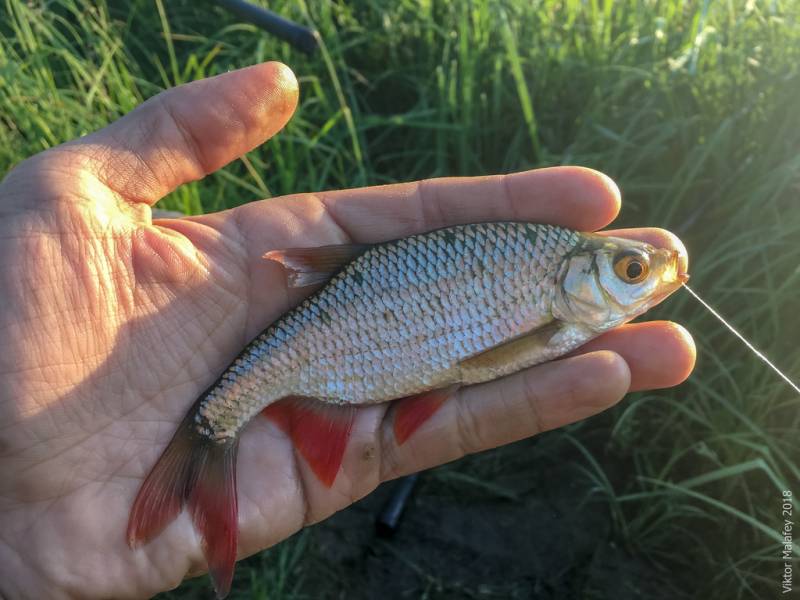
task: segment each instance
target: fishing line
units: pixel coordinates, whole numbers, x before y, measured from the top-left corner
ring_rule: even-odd
[[[695,292],[684,283],[683,287],[715,317],[747,346],[754,354],[774,371],[787,383],[796,391],[800,394],[800,387],[796,384],[776,366],[761,352],[757,349],[740,333]]]

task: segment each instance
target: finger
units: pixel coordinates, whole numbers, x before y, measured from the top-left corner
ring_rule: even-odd
[[[670,387],[680,384],[689,376],[694,367],[696,358],[696,348],[692,337],[687,330],[678,324],[666,321],[654,321],[629,324],[611,331],[581,347],[577,352],[584,353],[605,350],[613,351],[622,356],[629,366],[631,373],[631,382],[630,391],[656,389]]]
[[[183,183],[201,178],[247,152],[273,135],[284,126],[294,111],[298,94],[297,82],[291,70],[283,64],[272,62],[257,65],[177,87],[153,97],[124,117],[104,129],[58,148],[88,158],[88,168],[108,187],[130,201],[153,203]]]
[[[459,458],[464,455],[505,444],[591,416],[617,403],[629,389],[630,373],[627,363],[618,354],[608,351],[599,351],[547,363],[495,381],[465,388],[453,399],[449,401],[404,444],[397,447],[392,431],[392,410],[384,423],[382,433],[382,478],[387,479],[424,469]]]
[[[619,190],[608,177],[596,171],[580,167],[555,167],[505,175],[467,178],[446,178],[383,186],[287,197],[246,205],[232,211],[248,242],[257,245],[259,251],[265,250],[263,232],[267,223],[280,222],[293,238],[299,240],[317,240],[317,244],[342,242],[348,240],[368,243],[388,240],[451,225],[486,221],[513,220],[556,224],[580,230],[594,230],[605,226],[617,216],[620,204]],[[284,241],[272,237],[270,242],[274,244]]]
[[[388,235],[401,237],[418,231],[434,229],[450,225],[503,219],[550,223],[587,231],[601,228],[613,220],[619,211],[620,195],[616,184],[602,173],[581,167],[555,167],[505,175],[465,178],[443,178],[390,186],[324,193],[321,198],[338,223],[342,224],[352,236],[366,237],[363,241],[383,240]]]

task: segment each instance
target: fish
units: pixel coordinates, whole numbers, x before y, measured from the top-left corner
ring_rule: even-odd
[[[357,407],[404,398],[394,413],[393,432],[397,444],[405,443],[460,387],[492,380],[566,354],[599,335],[637,317],[678,289],[688,279],[676,251],[656,248],[641,241],[580,232],[552,225],[521,222],[489,222],[454,226],[378,244],[357,244],[273,250],[263,258],[282,264],[289,287],[324,285],[257,335],[189,409],[163,453],[142,484],[131,509],[127,532],[127,543],[134,549],[153,539],[187,506],[198,531],[216,594],[222,599],[230,590],[237,548],[236,460],[239,434],[261,412],[286,433],[318,479],[330,488],[339,471]]]

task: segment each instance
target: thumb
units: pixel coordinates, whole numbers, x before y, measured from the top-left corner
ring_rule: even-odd
[[[122,118],[103,129],[57,148],[80,156],[82,165],[110,189],[128,201],[152,204],[181,184],[202,178],[269,139],[286,124],[296,108],[298,96],[298,84],[292,71],[282,63],[268,62],[183,85],[158,94]]]

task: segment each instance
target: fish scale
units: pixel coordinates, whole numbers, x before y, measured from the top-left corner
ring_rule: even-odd
[[[458,382],[458,362],[520,335],[552,319],[548,307],[561,259],[580,243],[576,232],[554,226],[517,223],[493,223],[453,227],[375,246],[346,266],[327,286],[265,330],[241,354],[203,398],[197,414],[198,431],[219,441],[233,437],[254,415],[270,403],[288,395],[306,396],[337,404],[364,404],[381,402]]]
[[[452,227],[372,246],[354,245],[272,251],[265,256],[284,265],[289,286],[328,283],[266,329],[244,349],[217,381],[197,399],[143,484],[131,510],[127,535],[131,548],[154,538],[187,504],[199,534],[217,595],[228,594],[237,550],[236,462],[239,433],[255,414],[262,410],[287,436],[322,485],[332,487],[345,455],[358,406],[400,399],[391,415],[394,444],[403,444],[461,386],[491,380],[562,355],[601,333],[633,318],[674,291],[688,277],[680,270],[677,251],[658,250],[641,242],[577,232],[553,226],[522,223],[486,223]]]

